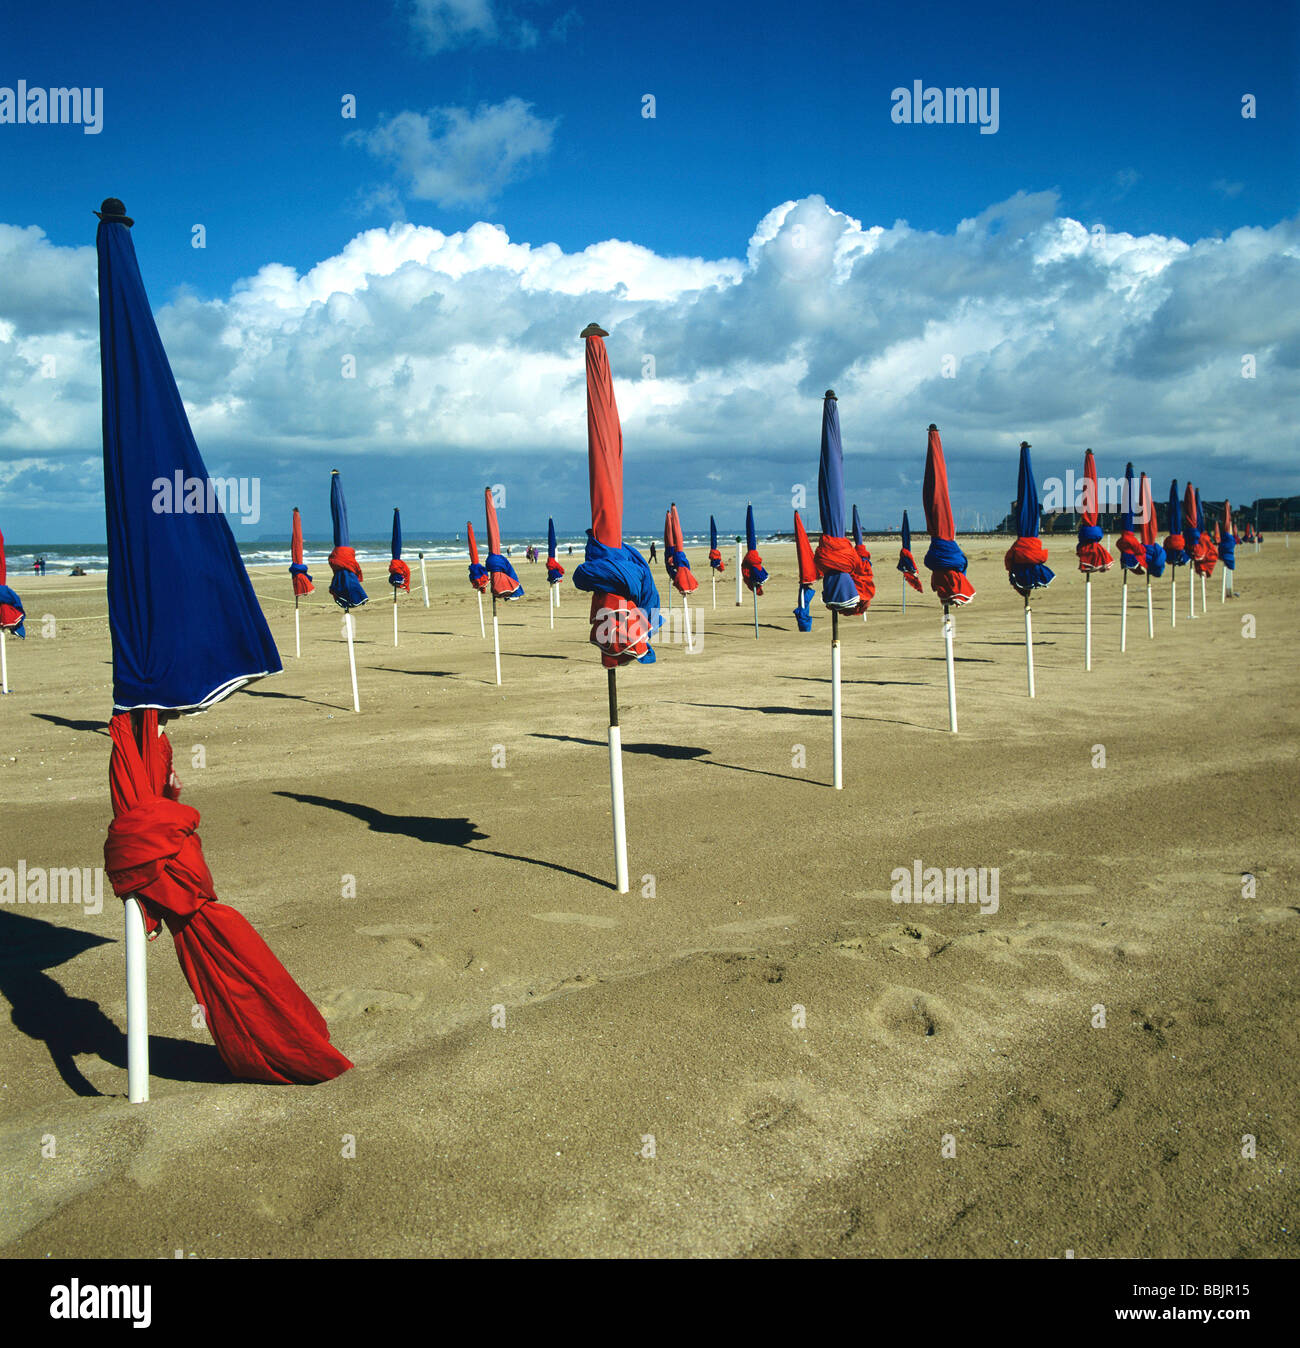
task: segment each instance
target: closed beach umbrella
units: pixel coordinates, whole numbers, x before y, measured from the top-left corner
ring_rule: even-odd
[[[7,570],[3,534],[0,534],[0,692],[8,694],[7,671],[7,641],[10,634],[25,639],[25,616],[21,600],[15,591],[7,585]]]
[[[741,575],[746,586],[754,596],[754,626],[756,640],[759,632],[758,621],[757,599],[763,592],[763,583],[768,579],[768,573],[763,565],[763,560],[757,549],[757,540],[752,505],[748,503],[746,519],[746,542],[747,550],[741,562]]]
[[[1175,570],[1171,570],[1171,628],[1176,627],[1176,591],[1177,567],[1188,565],[1190,558],[1186,550],[1187,541],[1183,532],[1181,520],[1182,516],[1181,504],[1177,486],[1177,479],[1172,479],[1170,489],[1168,522],[1170,533],[1165,537],[1164,546],[1167,562]]]
[[[546,565],[550,601],[550,625],[554,629],[554,611],[559,606],[560,592],[560,585],[566,569],[558,562],[556,555],[557,547],[557,538],[553,519],[548,517],[548,551]]]
[[[488,585],[488,571],[481,563],[472,523],[467,521],[467,531],[469,562],[468,571],[469,581],[477,594],[480,620],[481,636],[485,639],[486,634],[484,620],[482,596]]]
[[[812,628],[811,604],[816,592],[815,583],[819,576],[813,551],[798,510],[794,510],[794,525],[798,578],[797,601],[795,615],[799,632],[809,632]]]
[[[718,574],[725,572],[725,565],[718,547],[718,538],[716,522],[711,514],[710,519],[710,544],[708,556],[712,573],[712,592],[713,608],[716,609],[716,583]]]
[[[292,513],[291,538],[291,563],[289,569],[294,596],[295,610],[295,634],[296,656],[301,656],[299,601],[301,597],[314,591],[314,585],[304,560],[302,527],[299,509],[295,506]]]
[[[402,558],[402,534],[399,508],[394,508],[391,544],[391,558],[388,570],[388,582],[392,588],[393,598],[394,647],[398,646],[398,621],[397,610],[398,590],[410,591],[410,573],[409,566]]]
[[[368,604],[368,597],[362,587],[363,573],[351,545],[346,504],[339,472],[332,469],[330,501],[333,536],[333,547],[328,559],[332,574],[329,591],[336,604],[344,610],[344,625],[348,651],[354,711],[359,713],[359,697],[356,672],[352,609]]]
[[[923,487],[923,499],[930,542],[924,561],[931,574],[931,586],[943,603],[943,628],[946,661],[950,731],[956,733],[957,725],[952,607],[963,605],[973,599],[976,591],[966,576],[967,559],[955,540],[955,527],[950,500],[945,459],[937,425],[931,423],[928,429],[927,457]]]
[[[108,596],[113,655],[110,786],[114,816],[105,845],[106,872],[115,892],[126,900],[128,1093],[134,1103],[148,1097],[144,935],[165,923],[172,933],[180,963],[223,1060],[237,1076],[260,1081],[309,1082],[328,1080],[352,1065],[330,1044],[323,1018],[240,913],[218,902],[196,830],[200,815],[180,802],[168,738],[160,733],[159,717],[207,709],[248,682],[281,669],[280,660],[222,510],[157,511],[153,485],[158,479],[209,482],[150,311],[122,203],[111,198],[101,207],[98,235],[104,465],[109,571]],[[151,583],[153,578],[183,575],[187,586]]]
[[[698,582],[691,569],[689,561],[684,551],[684,537],[676,505],[672,503],[666,517],[665,550],[665,564],[672,588],[682,595],[684,632],[688,654],[694,647],[690,622],[689,595],[698,589]]]
[[[1199,518],[1195,488],[1189,481],[1185,489],[1182,506],[1183,533],[1186,541],[1185,546],[1190,565],[1189,576],[1189,617],[1196,618],[1195,599],[1196,588],[1195,577],[1204,559],[1204,543]]]
[[[1085,575],[1085,670],[1091,670],[1091,609],[1092,603],[1091,580],[1093,572],[1106,572],[1113,564],[1113,558],[1102,543],[1103,532],[1099,525],[1099,509],[1096,465],[1093,453],[1090,448],[1085,452],[1082,508],[1076,550],[1079,568]]]
[[[1230,586],[1228,573],[1232,572],[1235,581],[1235,553],[1237,538],[1233,530],[1230,502],[1225,500],[1223,511],[1223,530],[1219,542],[1219,553],[1224,567],[1221,602],[1225,601]]]
[[[923,592],[923,587],[911,549],[911,533],[907,510],[904,510],[901,531],[899,560],[896,568],[901,574],[903,583],[902,602],[902,612],[906,612],[907,590],[908,585],[917,592]]]
[[[1162,577],[1166,563],[1166,553],[1159,541],[1158,523],[1150,480],[1144,472],[1140,477],[1139,499],[1140,507],[1140,528],[1144,551],[1144,566],[1147,582],[1146,589],[1149,639],[1153,639],[1155,630],[1151,584],[1152,579]]]
[[[823,579],[822,598],[832,615],[831,651],[833,787],[838,790],[843,787],[841,679],[841,652],[838,625],[840,615],[865,613],[870,597],[868,592],[869,572],[859,554],[846,538],[846,507],[843,471],[843,460],[837,397],[832,389],[824,393],[819,455],[818,493],[821,536],[814,558],[818,573]]]
[[[485,504],[488,554],[485,561],[491,588],[496,682],[499,687],[501,680],[499,628],[497,610],[497,600],[511,601],[524,597],[524,590],[509,560],[503,553],[499,526],[491,488],[485,489]]]
[[[592,519],[583,560],[572,577],[575,588],[591,593],[591,642],[598,647],[607,675],[609,730],[608,738],[617,892],[628,893],[627,843],[617,691],[617,668],[630,662],[650,663],[656,659],[650,641],[659,620],[659,598],[649,566],[639,552],[622,541],[623,501],[623,442],[603,329],[592,322],[580,334],[585,343],[589,478]]]
[[[1135,530],[1134,507],[1136,501],[1133,464],[1129,462],[1126,467],[1123,510],[1122,515],[1122,530],[1118,545],[1120,551],[1122,571],[1121,640],[1121,652],[1126,652],[1127,618],[1127,583],[1130,572],[1137,575],[1144,574],[1146,567],[1146,555],[1145,546]]]
[[[1018,481],[1015,515],[1018,538],[1005,554],[1004,561],[1011,586],[1023,597],[1024,605],[1028,695],[1032,698],[1036,696],[1035,690],[1030,597],[1033,590],[1047,587],[1054,578],[1054,572],[1046,565],[1049,553],[1040,540],[1040,507],[1028,442],[1020,442]]]

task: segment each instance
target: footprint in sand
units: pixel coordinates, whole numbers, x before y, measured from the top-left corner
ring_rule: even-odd
[[[419,1006],[423,1000],[424,993],[408,994],[386,989],[362,988],[333,989],[320,1000],[320,1009],[327,1019],[345,1019],[360,1015],[368,1015],[391,1010],[409,1010]]]
[[[776,928],[796,925],[798,919],[792,915],[782,915],[724,924],[710,928],[711,931],[730,935],[742,935],[756,933]]]
[[[937,930],[919,924],[895,924],[868,937],[853,937],[835,941],[836,952],[849,958],[870,959],[872,950],[878,946],[888,952],[908,958],[929,958],[947,949],[952,942]]]
[[[869,1012],[870,1019],[880,1028],[893,1036],[931,1038],[951,1032],[957,1026],[957,1021],[944,1001],[931,994],[906,986],[894,985],[887,988]]]

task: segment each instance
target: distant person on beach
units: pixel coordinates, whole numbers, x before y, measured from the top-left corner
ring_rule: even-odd
[[[657,556],[656,544],[653,540],[650,545],[649,556],[648,561],[653,562],[656,560]]]

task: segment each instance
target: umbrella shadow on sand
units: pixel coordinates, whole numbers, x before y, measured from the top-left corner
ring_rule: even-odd
[[[479,831],[469,818],[444,818],[397,815],[363,804],[296,792],[278,791],[276,795],[303,803],[314,805],[348,815],[365,823],[371,831],[409,837],[416,841],[462,848],[470,852],[524,863],[556,871],[611,889],[611,882],[561,864],[470,845],[491,836]]]
[[[773,777],[784,780],[806,783],[806,778],[728,763],[707,756],[711,751],[703,747],[657,744],[630,744],[624,743],[621,750],[626,754],[641,754],[674,761],[688,760],[723,769]],[[559,741],[600,748],[607,748],[606,742],[571,736],[534,732],[532,737]],[[754,708],[742,708],[746,710],[759,710]]]
[[[98,733],[108,737],[109,733],[106,723],[101,720],[82,720],[70,719],[56,714],[40,713],[34,713],[35,719],[41,719],[59,727],[82,732]]]
[[[93,1000],[70,996],[46,970],[68,962],[88,950],[113,941],[5,910],[0,910],[0,995],[7,999],[14,1028],[33,1039],[43,1041],[62,1080],[76,1095],[91,1097],[102,1095],[81,1072],[75,1060],[78,1055],[92,1053],[116,1068],[126,1071],[126,1035]],[[150,1076],[185,1082],[214,1083],[232,1080],[214,1045],[150,1035]]]

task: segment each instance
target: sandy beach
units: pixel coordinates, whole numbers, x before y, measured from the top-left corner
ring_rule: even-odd
[[[749,597],[737,608],[730,560],[713,608],[706,556],[697,551],[699,652],[665,641],[657,665],[620,672],[632,893],[613,891],[604,674],[588,640],[587,601],[567,584],[551,631],[543,566],[517,562],[528,598],[501,608],[502,688],[461,562],[430,565],[431,607],[403,595],[397,648],[382,570],[366,572],[373,603],[357,615],[361,715],[352,713],[345,642],[322,565],[302,610],[302,659],[294,659],[293,599],[283,567],[252,573],[286,668],[205,714],[170,726],[177,766],[221,898],[245,913],[323,1012],[354,1070],[315,1088],[233,1083],[205,1033],[166,934],[149,949],[152,1100],[126,1103],[122,906],[106,886],[100,913],[73,905],[0,904],[0,997],[11,1021],[0,1040],[0,1249],[19,1257],[558,1256],[1295,1256],[1300,1066],[1296,832],[1299,548],[1271,535],[1260,552],[1240,546],[1235,599],[1208,581],[1209,612],[1188,618],[1186,569],[1179,571],[1177,629],[1169,628],[1169,573],[1155,584],[1156,639],[1147,639],[1143,582],[1130,585],[1128,653],[1119,653],[1120,568],[1094,580],[1093,671],[1083,672],[1083,587],[1070,538],[1048,538],[1057,581],[1034,602],[1037,699],[1026,698],[1022,607],[1001,566],[1008,539],[963,539],[978,597],[955,619],[960,734],[948,734],[940,608],[933,594],[902,596],[895,541],[872,542],[878,591],[867,620],[844,620],[845,790],[830,790],[829,614],[817,601],[813,633],[796,632],[793,546],[762,547],[771,574],[755,634]],[[11,696],[0,700],[0,867],[100,867],[106,825],[111,663],[103,577],[18,579],[30,637],[7,647]],[[997,908],[893,901],[894,871],[916,867],[996,869]]]

